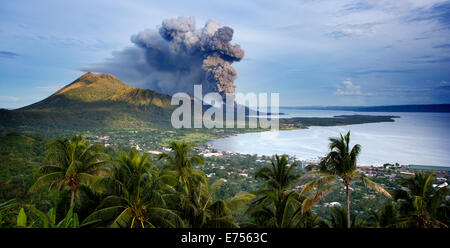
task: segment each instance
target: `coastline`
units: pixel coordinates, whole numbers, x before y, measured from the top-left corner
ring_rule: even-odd
[[[312,121],[316,121],[316,124],[304,125],[292,126],[280,125],[280,129],[276,132],[296,131],[309,129],[312,127],[339,127],[357,125],[362,125],[372,123],[395,122],[394,118],[402,118],[399,116],[385,115],[381,116],[365,115],[356,115],[336,115],[332,117],[292,117],[280,119],[280,120],[284,120],[283,123],[289,123],[293,121],[301,122],[305,120]],[[257,134],[266,133],[272,136],[269,129],[243,129],[243,132],[234,133],[230,134],[222,134],[220,137],[203,142],[202,146],[212,147],[214,142],[220,140],[247,134]],[[356,123],[343,124],[335,122],[334,125],[330,125],[327,123],[321,122],[321,120],[338,120],[340,118],[353,120],[353,118],[357,118],[361,117],[378,118],[382,118],[382,120],[373,121],[375,120],[370,118],[370,121],[364,120],[367,121],[359,124],[360,120]],[[277,153],[270,154],[250,153],[232,151],[228,149],[224,149],[212,148],[215,150],[228,153],[243,155],[272,156]],[[303,163],[316,163],[320,160],[320,156],[315,158],[307,159],[297,159],[296,155],[287,153],[286,154]],[[360,166],[383,166],[381,165],[357,165]]]
[[[258,134],[262,131],[241,133],[238,139],[235,135],[223,136],[204,142],[216,150],[244,154],[252,154],[268,156],[279,154],[295,155],[298,160],[310,162],[315,161],[326,153],[328,138],[337,136],[341,133],[351,130],[354,143],[361,144],[363,148],[362,155],[358,164],[362,166],[379,166],[398,163],[404,165],[423,165],[437,167],[445,167],[450,165],[450,159],[444,148],[448,146],[450,140],[446,132],[447,128],[444,124],[449,117],[445,114],[437,116],[434,113],[432,118],[425,114],[415,115],[406,114],[394,122],[369,123],[358,125],[312,126],[301,128],[279,130],[279,136],[275,139],[262,139]],[[422,134],[421,143],[417,143],[417,134]],[[429,148],[423,150],[423,145]]]

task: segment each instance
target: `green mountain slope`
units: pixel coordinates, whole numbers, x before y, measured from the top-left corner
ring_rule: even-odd
[[[48,139],[44,136],[36,134],[23,134],[15,132],[11,132],[4,134],[0,134],[0,202],[16,197],[18,197],[22,199],[26,197],[27,189],[32,185],[35,180],[33,176],[38,170],[45,156],[45,151],[48,141]]]
[[[36,103],[17,110],[0,110],[0,130],[13,129],[38,131],[46,133],[58,130],[86,130],[94,128],[138,128],[161,127],[170,123],[170,116],[175,106],[170,105],[170,96],[147,90],[131,87],[110,74],[95,74],[89,72],[42,101]]]

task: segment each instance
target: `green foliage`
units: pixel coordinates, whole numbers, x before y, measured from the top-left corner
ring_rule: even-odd
[[[203,158],[195,153],[194,144],[178,141],[169,143],[171,151],[161,155],[153,161],[151,156],[128,147],[119,146],[102,151],[100,146],[92,144],[80,136],[52,140],[44,151],[48,139],[32,134],[9,133],[0,147],[4,147],[3,154],[30,154],[32,163],[26,166],[34,167],[45,161],[39,172],[35,169],[27,173],[31,194],[16,194],[16,199],[0,202],[0,227],[70,228],[87,227],[157,228],[162,227],[228,228],[245,227],[298,228],[393,227],[411,227],[415,228],[448,227],[450,218],[449,188],[435,186],[436,179],[433,174],[416,173],[414,177],[407,177],[398,186],[395,180],[374,178],[370,181],[355,166],[360,146],[349,147],[349,134],[330,140],[330,152],[314,170],[301,177],[302,171],[294,160],[285,155],[272,157],[267,165],[265,156],[257,161],[257,156],[248,155],[237,158],[228,156]],[[355,203],[369,214],[371,218],[363,218],[359,211],[347,212],[346,207],[335,207],[319,213],[313,206],[321,200],[331,195],[338,201],[348,201],[351,183]],[[396,189],[393,194],[394,202],[387,198],[367,199],[363,206],[364,186],[390,196],[379,182]],[[299,194],[300,182],[307,179],[302,186],[303,190]],[[247,173],[252,177],[240,176],[241,172]],[[37,181],[33,180],[33,173],[37,175]],[[339,186],[342,181],[346,187]],[[261,165],[260,169],[251,170]]]
[[[198,155],[191,155],[189,154],[194,146],[194,143],[181,143],[174,141],[169,146],[172,151],[172,154],[163,153],[158,156],[158,160],[165,160],[167,163],[165,167],[175,172],[179,183],[178,185],[182,187],[186,194],[189,194],[192,189],[197,187],[201,183],[205,184],[207,181],[205,174],[202,172],[193,168],[193,166],[198,165],[204,165],[204,159]]]
[[[37,209],[34,210],[35,214],[39,217],[39,219],[35,225],[35,227],[46,228],[79,228],[80,226],[78,216],[77,214],[73,212],[74,206],[72,206],[69,210],[64,218],[58,223],[56,223],[56,212],[54,208],[52,208],[46,213],[43,212]]]
[[[331,215],[330,226],[333,228],[348,228],[347,211],[345,208],[341,207],[332,207],[331,210]],[[350,223],[350,227],[355,228],[360,228],[365,227],[365,221],[363,220],[359,220],[357,216],[358,215],[352,215]]]
[[[400,222],[396,225],[399,226],[421,228],[427,228],[448,227],[449,221],[448,217],[450,212],[448,201],[446,198],[449,194],[448,188],[446,187],[437,188],[433,186],[435,175],[431,173],[425,173],[419,172],[412,177],[405,179],[401,184],[406,188],[397,189],[394,193],[394,198],[395,202],[398,206],[400,214]]]
[[[17,223],[16,227],[23,227],[21,228],[27,227],[27,215],[25,213],[24,208],[21,208],[17,217]]]
[[[316,217],[309,211],[303,211],[304,198],[300,197],[298,193],[291,190],[290,186],[302,176],[295,172],[296,163],[288,164],[288,157],[285,155],[281,156],[275,155],[271,161],[270,167],[264,167],[258,170],[255,174],[255,178],[263,180],[263,184],[259,190],[255,192],[257,199],[251,203],[247,210],[257,226],[276,228],[301,227],[318,227],[326,225],[321,219]]]
[[[310,209],[318,202],[323,199],[326,195],[330,193],[334,186],[340,178],[346,189],[347,217],[347,227],[351,228],[350,195],[350,185],[353,179],[358,178],[369,188],[373,189],[381,193],[390,198],[392,197],[384,188],[369,179],[360,173],[356,166],[357,158],[361,151],[361,147],[358,143],[350,149],[350,130],[344,137],[341,133],[339,138],[329,138],[330,143],[329,145],[330,151],[320,162],[317,166],[317,169],[309,173],[304,177],[321,176],[307,183],[306,183],[301,193],[302,196],[310,195],[305,201],[303,211],[306,211]]]
[[[297,180],[300,176],[299,174],[294,174],[294,170],[297,165],[296,163],[289,165],[288,162],[288,157],[285,155],[281,156],[275,155],[271,162],[271,168],[266,167],[262,168],[255,173],[255,179],[263,179],[267,185],[268,188],[275,190],[281,193],[283,191],[289,188],[293,181]]]
[[[306,128],[310,126],[335,126],[348,125],[369,123],[386,122],[393,122],[395,118],[400,118],[397,116],[385,116],[363,115],[340,115],[342,116],[326,117],[300,117],[286,118],[280,119],[280,129],[284,130],[291,129]]]
[[[91,184],[97,180],[99,173],[103,171],[104,164],[103,155],[99,146],[95,145],[91,145],[83,139],[81,135],[73,136],[70,140],[66,138],[55,139],[50,143],[46,160],[50,162],[50,164],[42,167],[40,171],[42,175],[37,180],[31,187],[29,191],[32,192],[46,185],[50,185],[50,188],[56,188],[60,191],[65,188],[69,188],[72,194],[70,205],[73,206],[75,194],[77,195],[79,187],[83,184],[87,185]]]
[[[164,160],[166,163],[164,167],[177,178],[176,187],[179,194],[176,195],[172,204],[173,208],[180,214],[180,216],[189,227],[213,227],[217,228],[224,227],[238,227],[237,223],[232,215],[232,211],[238,206],[246,203],[253,198],[249,195],[238,195],[228,201],[220,200],[214,201],[217,190],[223,182],[223,180],[218,180],[210,185],[205,174],[202,171],[192,168],[196,165],[204,165],[204,159],[200,156],[190,154],[194,144],[190,143],[180,143],[175,141],[170,144],[171,154],[164,153],[158,156],[158,160]]]
[[[380,210],[376,211],[371,211],[372,215],[372,219],[375,221],[376,227],[387,228],[394,227],[399,221],[397,215],[397,211],[390,201],[389,203],[385,203]]]
[[[12,198],[16,198],[26,200],[29,198],[26,194],[26,189],[32,185],[34,181],[33,175],[39,170],[39,164],[43,161],[45,154],[45,148],[48,141],[44,136],[35,134],[25,134],[14,132],[10,132],[5,134],[0,134],[0,201],[4,201]]]
[[[179,216],[173,211],[167,208],[166,199],[168,195],[175,193],[170,185],[165,184],[165,182],[171,182],[170,175],[154,169],[148,159],[149,155],[145,154],[141,156],[136,150],[132,150],[127,154],[121,153],[116,165],[112,165],[110,176],[100,179],[95,186],[99,188],[106,196],[100,205],[98,210],[93,213],[84,220],[83,225],[100,218],[103,225],[114,227],[153,227],[182,227],[183,224]]]

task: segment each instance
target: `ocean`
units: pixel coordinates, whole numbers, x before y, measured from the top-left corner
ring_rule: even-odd
[[[361,144],[362,150],[358,162],[360,166],[381,165],[388,163],[398,163],[402,165],[407,165],[411,164],[433,166],[450,166],[450,156],[449,152],[450,142],[450,113],[432,113],[362,112],[318,110],[303,110],[287,108],[280,108],[280,112],[285,113],[285,117],[331,117],[335,115],[359,114],[368,115],[388,115],[401,116],[393,122],[375,123],[342,126],[322,127],[313,126],[307,129],[274,132],[249,133],[213,140],[209,142],[214,149],[245,154],[267,155],[282,154],[287,154],[303,161],[316,161],[328,152],[328,138],[337,136],[351,130],[351,144]]]

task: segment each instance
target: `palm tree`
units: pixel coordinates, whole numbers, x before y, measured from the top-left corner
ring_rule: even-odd
[[[190,194],[185,194],[183,193],[179,195],[181,204],[179,208],[183,217],[189,225],[189,227],[198,228],[208,227],[219,228],[234,228],[239,227],[235,219],[231,213],[237,209],[252,200],[254,196],[250,194],[246,193],[237,194],[236,196],[228,200],[214,200],[216,191],[224,181],[219,179],[210,185],[201,183],[197,185],[197,188],[192,188]]]
[[[288,163],[288,157],[285,155],[280,156],[276,155],[271,160],[271,167],[264,167],[259,170],[255,173],[255,179],[263,179],[268,188],[276,191],[280,194],[283,194],[285,190],[289,189],[292,183],[297,180],[300,176],[300,174],[295,174],[294,171],[297,166],[297,162],[290,165]]]
[[[400,184],[405,187],[394,192],[394,199],[399,208],[400,216],[400,222],[397,226],[407,226],[423,228],[447,227],[448,219],[446,218],[440,218],[444,212],[449,213],[449,201],[445,199],[449,192],[448,187],[434,187],[433,184],[435,177],[434,173],[426,173],[418,172],[412,177],[406,179]]]
[[[98,210],[94,212],[83,221],[83,223],[100,219],[103,223],[108,222],[111,227],[153,227],[182,227],[183,223],[179,216],[173,211],[166,208],[165,195],[174,191],[170,185],[170,182],[174,183],[170,175],[163,174],[163,172],[153,168],[149,160],[148,154],[141,155],[135,150],[131,150],[128,154],[122,153],[116,165],[112,166],[110,176],[103,178],[97,182],[96,187],[105,194],[107,195],[100,205]]]
[[[249,207],[247,210],[254,219],[261,225],[269,227],[287,227],[290,225],[291,215],[301,204],[292,196],[296,193],[290,190],[291,184],[301,176],[293,171],[297,166],[296,162],[290,165],[288,162],[288,158],[285,154],[281,156],[275,155],[271,160],[270,166],[259,169],[255,174],[255,179],[263,179],[264,183],[261,188],[261,189],[255,192],[258,197]]]
[[[358,143],[350,149],[350,130],[344,137],[341,133],[339,138],[329,138],[330,143],[329,146],[330,152],[320,162],[317,170],[312,171],[303,177],[318,176],[320,177],[306,183],[300,195],[303,196],[315,190],[317,191],[307,198],[304,203],[303,211],[309,210],[314,204],[322,199],[331,191],[333,186],[341,179],[345,187],[346,194],[347,214],[347,227],[351,228],[350,207],[350,185],[353,179],[360,179],[366,186],[379,192],[390,198],[392,197],[384,188],[364,176],[357,168],[357,158],[361,151],[361,147]]]
[[[280,194],[273,190],[261,190],[256,194],[260,197],[252,203],[247,210],[247,211],[255,222],[257,226],[272,228],[284,228],[291,227],[292,216],[301,205],[294,196],[296,192],[291,192],[284,194]]]
[[[205,174],[202,171],[192,168],[197,165],[203,165],[204,161],[202,157],[198,155],[189,155],[195,144],[172,141],[169,147],[173,150],[170,154],[163,153],[158,156],[158,160],[165,160],[167,164],[165,167],[166,171],[175,175],[178,182],[178,193],[175,198],[172,198],[173,207],[180,215],[190,227],[238,227],[238,226],[232,214],[236,209],[252,200],[254,195],[247,193],[238,194],[231,199],[215,201],[215,193],[224,180],[218,180],[210,185]]]
[[[389,202],[384,204],[380,210],[376,211],[371,211],[372,216],[370,217],[375,221],[376,227],[380,228],[384,228],[395,227],[398,221],[396,208],[392,205],[393,204]]]
[[[361,220],[361,221],[357,219],[357,215],[354,215],[350,222],[348,222],[348,217],[346,217],[346,216],[348,212],[345,208],[341,207],[332,207],[331,210],[330,222],[330,226],[333,228],[348,228],[349,223],[351,227],[358,228],[364,227],[365,222]]]
[[[173,141],[169,146],[172,150],[171,154],[163,153],[158,156],[158,160],[166,160],[167,164],[167,168],[172,170],[176,173],[178,180],[180,186],[184,188],[185,193],[188,194],[192,189],[197,187],[199,183],[207,184],[207,180],[205,174],[202,172],[193,168],[196,165],[203,165],[204,161],[202,157],[198,155],[188,156],[195,144],[189,143],[179,142]]]
[[[289,164],[287,155],[280,156],[276,155],[272,158],[270,167],[262,168],[255,173],[255,178],[265,180],[261,189],[255,192],[258,198],[252,202],[247,211],[258,224],[267,227],[281,228],[292,227],[318,226],[320,222],[318,218],[316,218],[309,212],[302,212],[303,199],[301,199],[297,193],[291,190],[291,184],[300,178],[300,174],[295,173],[296,163]]]
[[[303,198],[299,196],[297,192],[291,191],[287,192],[284,194],[279,194],[275,191],[271,190],[258,191],[259,198],[250,205],[247,211],[256,222],[256,225],[248,225],[248,227],[254,227],[283,228],[307,228],[328,227],[325,221],[310,211],[302,212]]]
[[[70,207],[74,204],[74,200],[79,188],[81,184],[89,185],[98,179],[98,175],[103,171],[105,163],[103,159],[104,154],[103,154],[99,145],[92,145],[80,135],[75,135],[70,140],[67,138],[60,138],[52,141],[49,145],[46,160],[51,163],[41,168],[41,172],[42,176],[38,178],[36,182],[31,187],[28,191],[32,192],[45,185],[50,185],[50,189],[54,188],[58,188],[59,191],[66,188],[71,191]]]

